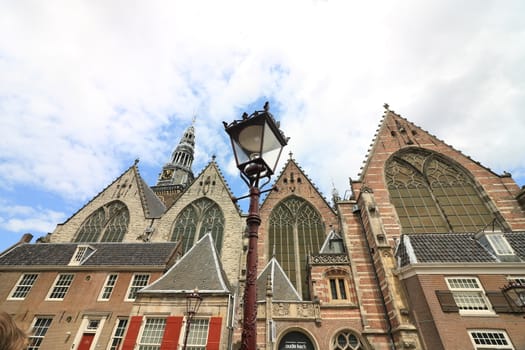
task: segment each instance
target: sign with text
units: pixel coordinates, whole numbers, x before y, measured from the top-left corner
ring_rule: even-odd
[[[314,346],[310,340],[306,335],[298,331],[294,331],[287,334],[283,337],[279,343],[278,350],[315,350]]]

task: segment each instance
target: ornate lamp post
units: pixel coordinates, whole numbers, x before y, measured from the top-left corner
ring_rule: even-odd
[[[200,306],[202,302],[202,298],[198,292],[196,287],[193,292],[188,294],[186,297],[186,307],[187,321],[184,340],[183,349],[186,350],[187,342],[191,323]]]
[[[271,190],[261,192],[260,189],[270,182],[270,178],[274,173],[281,153],[288,140],[280,130],[279,125],[269,111],[269,105],[266,101],[263,111],[256,111],[250,115],[244,113],[241,120],[237,120],[229,124],[224,121],[225,130],[230,137],[237,167],[240,171],[242,180],[249,186],[249,195],[241,198],[250,197],[249,211],[247,221],[249,242],[246,263],[246,282],[244,294],[244,309],[241,350],[256,350],[256,330],[257,308],[256,285],[258,255],[257,251],[258,229],[261,221],[259,213],[259,202],[260,194]],[[259,183],[261,179],[267,179],[260,187]]]
[[[525,284],[518,281],[513,281],[503,287],[502,291],[507,300],[511,302],[514,309],[519,312],[525,312]]]

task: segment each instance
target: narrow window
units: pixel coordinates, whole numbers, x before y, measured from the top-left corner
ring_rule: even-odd
[[[187,349],[196,350],[205,350],[207,342],[209,325],[209,319],[196,319],[192,321],[188,337]]]
[[[124,336],[128,321],[128,319],[126,318],[119,318],[116,323],[116,325],[110,343],[109,350],[118,350],[123,341]]]
[[[347,295],[345,279],[341,277],[341,278],[337,277],[339,278],[331,278],[329,279],[331,294],[332,300],[345,300],[347,299]]]
[[[29,338],[29,343],[28,350],[37,350],[39,349],[44,338],[49,328],[53,318],[36,318],[33,325],[31,332],[28,333],[32,335]]]
[[[490,350],[494,349],[503,350],[515,350],[506,332],[499,330],[491,330],[481,329],[479,330],[469,330],[468,332],[475,349],[478,350],[484,349],[485,350]]]
[[[446,281],[453,296],[455,302],[461,314],[493,313],[491,306],[488,300],[485,296],[485,293],[477,278],[469,277],[456,277],[454,278],[447,278]]]
[[[74,276],[73,274],[59,274],[56,279],[55,283],[50,292],[48,299],[55,300],[63,300],[69,289],[73,280]]]
[[[99,300],[109,300],[116,283],[118,276],[119,275],[115,273],[113,274],[109,274],[106,279],[105,283],[103,287],[100,295]]]
[[[164,333],[166,324],[166,318],[148,318],[145,323],[144,327],[139,344],[139,350],[160,350],[160,347]]]
[[[135,275],[134,275],[132,280],[128,291],[126,300],[133,300],[136,298],[136,294],[139,290],[148,285],[149,279],[149,275],[147,274],[137,274]]]
[[[17,299],[21,300],[25,299],[35,282],[38,276],[38,274],[23,274],[20,278],[17,284],[13,290],[10,296],[10,299]]]

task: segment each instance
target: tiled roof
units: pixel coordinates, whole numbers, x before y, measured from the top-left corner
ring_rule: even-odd
[[[270,281],[272,290],[273,300],[282,301],[301,301],[302,299],[288,278],[275,257],[274,256],[268,263],[257,279],[257,297],[258,301],[265,300],[267,291],[266,291],[268,282]]]
[[[445,233],[441,234],[403,234],[396,253],[400,267],[411,264],[422,263],[476,263],[491,262],[496,263],[501,261],[496,256],[481,244],[474,233]],[[504,235],[518,257],[525,262],[525,232],[517,232],[513,233],[504,233]]]
[[[161,266],[165,265],[173,254],[177,245],[174,241],[170,243],[57,243],[33,244],[23,244],[12,249],[0,257],[0,266],[48,266],[68,266],[79,245],[88,245],[95,250],[80,266]]]
[[[188,292],[197,288],[200,293],[230,293],[231,289],[225,273],[222,268],[211,234],[208,233],[202,238],[172,267],[159,279],[141,291],[147,293],[173,293]]]

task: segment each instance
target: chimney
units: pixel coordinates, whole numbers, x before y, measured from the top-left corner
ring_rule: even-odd
[[[25,233],[22,237],[20,241],[18,242],[21,243],[30,243],[33,237],[33,235],[29,233]]]

